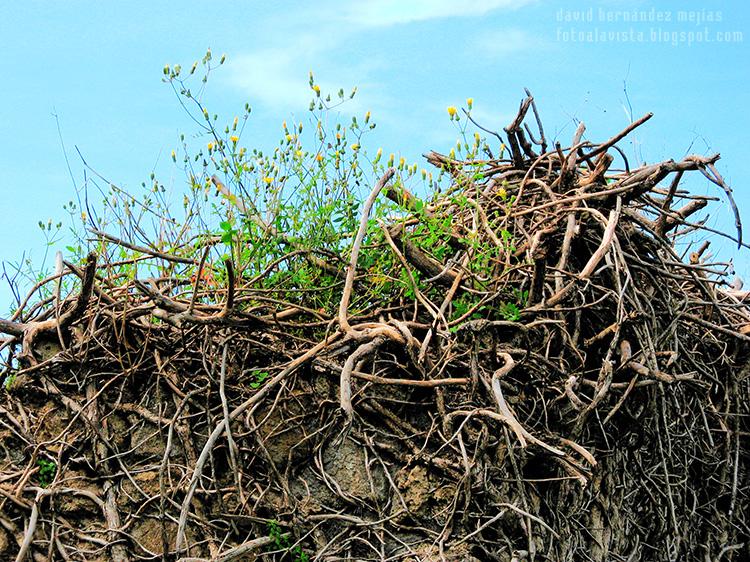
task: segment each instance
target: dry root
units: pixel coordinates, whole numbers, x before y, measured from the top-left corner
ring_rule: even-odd
[[[228,287],[201,287],[199,272],[190,291],[177,295],[178,278],[141,279],[122,285],[105,277],[109,258],[102,255],[97,279],[94,256],[85,271],[68,268],[83,279],[81,296],[57,306],[22,308],[13,319],[0,321],[0,330],[12,336],[3,346],[25,364],[0,406],[0,550],[16,560],[247,560],[251,559],[320,560],[741,560],[748,553],[749,487],[747,442],[750,396],[749,312],[743,292],[722,290],[725,267],[704,262],[705,246],[685,261],[676,248],[704,225],[690,219],[710,198],[687,194],[678,184],[692,170],[703,174],[732,198],[711,157],[694,156],[633,169],[612,169],[624,157],[615,144],[650,115],[598,146],[581,141],[582,127],[570,147],[548,148],[540,125],[537,140],[523,121],[534,100],[529,96],[505,132],[511,158],[462,163],[432,152],[427,159],[453,176],[453,188],[421,209],[414,196],[387,184],[393,172],[381,179],[366,206],[346,271],[320,259],[310,261],[344,281],[338,315],[329,315],[295,297],[272,299],[227,265]],[[386,252],[394,252],[414,285],[414,298],[379,302],[355,311],[350,303],[367,280],[358,270],[358,251],[368,230],[369,207],[382,189],[405,208],[406,219],[381,227]],[[416,224],[448,218],[450,254],[442,261],[416,236]],[[206,258],[158,254],[162,260],[203,265]],[[58,344],[52,358],[38,357],[42,339]],[[468,295],[474,303],[460,315],[454,303]],[[113,236],[98,233],[113,245],[134,246]],[[490,254],[481,271],[471,266]],[[54,479],[40,471],[54,465]]]

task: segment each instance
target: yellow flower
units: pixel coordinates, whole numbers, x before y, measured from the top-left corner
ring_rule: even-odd
[[[176,153],[173,149],[171,152],[171,156],[173,161],[176,161]]]
[[[365,123],[368,123],[370,119],[371,114],[370,111],[367,111],[365,115]]]
[[[273,183],[273,178],[267,176],[263,178],[263,180],[266,184],[271,185],[269,184]]]
[[[297,150],[295,154],[296,154],[297,157],[301,158],[303,156],[303,152],[301,150]]]
[[[497,192],[500,198],[504,200],[507,198],[507,192],[505,188],[504,187],[500,187]]]
[[[315,91],[317,97],[318,96],[319,98],[320,94],[320,89],[319,85],[316,84],[312,86],[313,91]]]
[[[230,141],[235,144],[238,142],[239,138],[238,136],[234,135],[232,136],[230,136]]]
[[[246,148],[245,147],[241,147],[239,151],[239,156],[240,158],[244,157],[244,156],[246,152]]]
[[[473,103],[473,98],[469,97],[470,98],[467,98],[466,102],[469,109],[472,109]]]
[[[350,146],[350,147],[353,151],[357,151],[360,147],[361,146],[357,143],[355,143]]]
[[[321,162],[323,159],[322,155],[319,153],[317,154],[316,155],[316,161]]]
[[[212,151],[214,147],[214,143],[213,142],[209,142],[207,145],[208,151],[210,152]]]
[[[232,129],[235,131],[238,125],[238,117],[235,117],[233,121]]]
[[[447,109],[447,111],[452,120],[453,119],[457,113],[457,110],[455,106],[448,106]]]
[[[405,158],[403,157],[401,157],[399,161],[399,168],[403,168],[404,164],[405,164]]]

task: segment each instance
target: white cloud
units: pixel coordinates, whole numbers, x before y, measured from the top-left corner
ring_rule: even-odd
[[[311,91],[306,87],[308,71],[291,49],[263,49],[233,58],[227,65],[230,82],[248,94],[252,100],[257,100],[265,105],[273,107],[294,107],[302,110],[311,98]]]
[[[353,23],[366,27],[377,27],[408,23],[433,19],[452,17],[473,17],[480,16],[497,9],[515,9],[530,3],[534,0],[466,0],[462,3],[451,0],[371,0],[357,2],[348,10],[347,19]]]

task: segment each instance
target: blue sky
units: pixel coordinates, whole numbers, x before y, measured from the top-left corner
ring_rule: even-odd
[[[36,223],[66,219],[61,206],[74,197],[73,182],[83,182],[83,169],[76,147],[95,170],[119,186],[135,190],[154,170],[164,183],[179,187],[185,179],[168,156],[179,144],[179,134],[197,132],[161,78],[164,64],[192,65],[210,46],[214,54],[227,53],[227,63],[210,78],[205,101],[213,110],[229,120],[248,102],[254,110],[243,140],[249,146],[268,147],[278,140],[283,119],[305,119],[309,99],[308,72],[313,70],[324,92],[357,86],[359,94],[343,111],[361,113],[369,109],[379,126],[367,144],[417,160],[429,149],[448,151],[458,135],[444,108],[474,97],[474,116],[488,128],[501,129],[513,117],[526,86],[534,93],[549,136],[568,144],[579,120],[586,122],[588,140],[604,140],[649,110],[656,116],[624,145],[629,155],[649,162],[694,153],[722,152],[719,169],[733,187],[746,224],[750,224],[750,179],[745,146],[750,119],[747,109],[750,80],[750,10],[745,2],[549,2],[526,0],[402,0],[290,2],[90,2],[72,0],[3,2],[0,9],[2,87],[0,91],[0,193],[5,207],[0,224],[0,260],[16,264],[26,254],[38,263],[44,256],[44,239]],[[729,212],[720,209],[711,224],[731,230]],[[747,252],[734,256],[738,272],[749,278]],[[0,314],[8,309],[10,294],[5,283],[0,286]],[[697,176],[691,185],[698,192],[710,189]],[[733,255],[725,246],[720,258]]]

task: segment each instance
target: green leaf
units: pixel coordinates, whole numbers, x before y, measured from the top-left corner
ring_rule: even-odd
[[[254,380],[250,383],[250,387],[254,389],[258,389],[266,379],[270,376],[268,372],[264,371],[254,371],[252,375]]]
[[[518,307],[515,303],[509,302],[502,304],[499,310],[501,316],[507,321],[514,322],[520,320],[521,315]]]
[[[44,459],[40,459],[36,462],[39,467],[38,477],[41,488],[46,488],[54,479],[57,470],[57,466],[55,462]]]

